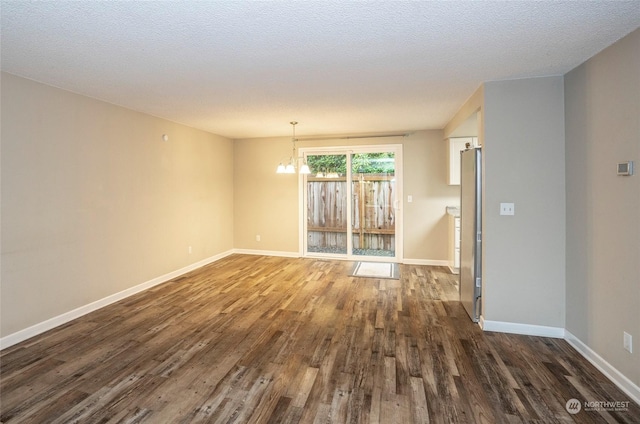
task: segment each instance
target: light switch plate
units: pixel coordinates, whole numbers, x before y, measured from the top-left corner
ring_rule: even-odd
[[[515,208],[514,203],[500,203],[500,215],[515,215]]]

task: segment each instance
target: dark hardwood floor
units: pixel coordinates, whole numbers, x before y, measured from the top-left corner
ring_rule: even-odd
[[[1,352],[1,422],[6,423],[191,423],[200,422],[241,423],[555,423],[640,422],[640,407],[631,401],[620,411],[601,410],[567,413],[566,402],[573,398],[583,401],[629,401],[627,397],[563,340],[483,332],[469,319],[457,300],[457,278],[442,268],[402,265],[400,281],[349,277],[352,262],[234,255],[95,312]]]

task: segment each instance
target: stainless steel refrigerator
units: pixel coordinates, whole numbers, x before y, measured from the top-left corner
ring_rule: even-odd
[[[460,237],[460,260],[459,287],[460,301],[473,321],[478,323],[481,313],[482,264],[482,157],[480,148],[471,148],[461,152],[461,190],[460,213],[461,222]]]

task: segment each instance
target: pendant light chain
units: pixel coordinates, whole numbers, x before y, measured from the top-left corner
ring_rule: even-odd
[[[293,132],[292,143],[293,147],[292,152],[291,162],[293,165],[294,158],[296,158],[296,147],[295,130],[295,126],[296,126],[298,122],[296,121],[291,121],[290,123],[292,126],[292,134]]]

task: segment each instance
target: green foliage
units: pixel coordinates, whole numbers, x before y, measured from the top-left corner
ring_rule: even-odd
[[[307,163],[310,168],[312,174],[316,174],[320,172],[336,172],[342,175],[346,175],[346,155],[309,155],[307,158]]]
[[[376,174],[383,173],[390,174],[394,174],[395,168],[394,153],[383,152],[385,153],[374,153],[354,154],[352,160],[352,173]]]
[[[394,175],[395,167],[394,153],[385,152],[383,153],[368,153],[354,154],[352,160],[352,173],[379,174],[387,174]],[[336,172],[341,175],[346,175],[347,155],[308,155],[307,162],[313,175],[319,172]]]

